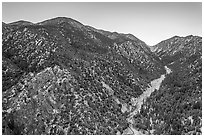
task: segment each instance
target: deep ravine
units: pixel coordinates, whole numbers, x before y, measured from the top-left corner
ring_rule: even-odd
[[[130,134],[139,135],[144,134],[144,133],[138,130],[133,127],[134,121],[134,117],[133,119],[134,115],[135,115],[139,112],[140,112],[141,107],[144,102],[145,102],[148,97],[150,97],[151,93],[155,91],[155,90],[159,90],[160,87],[162,82],[165,78],[166,75],[171,73],[172,71],[171,69],[166,66],[165,65],[166,74],[161,75],[161,77],[152,81],[151,82],[151,83],[144,93],[138,98],[133,98],[131,103],[134,107],[135,106],[133,110],[131,107],[130,112],[130,113],[127,119],[127,121],[128,121],[130,125],[129,124],[129,128],[125,129],[123,133],[125,135]]]

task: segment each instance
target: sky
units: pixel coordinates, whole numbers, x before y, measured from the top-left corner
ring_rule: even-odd
[[[126,33],[132,34],[149,45],[154,45],[158,43],[163,40],[167,39],[176,35],[181,36],[193,35],[202,36],[202,3],[197,2],[180,2],[182,3],[174,2],[166,2],[162,3],[156,2],[152,3],[148,2],[111,2],[94,3],[86,2],[85,3],[79,2],[74,3],[68,2],[37,2],[33,3],[29,2],[2,2],[2,20],[6,23],[10,23],[15,21],[22,20],[29,21],[35,23],[39,22],[56,17],[68,17],[76,20],[82,23],[82,24],[91,26],[96,28],[105,30],[113,32]]]

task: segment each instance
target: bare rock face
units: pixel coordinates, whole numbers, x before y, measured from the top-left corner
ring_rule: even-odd
[[[201,93],[196,91],[201,91],[201,38],[190,36],[186,38],[174,38],[160,43],[151,49],[142,41],[130,34],[124,34],[96,29],[69,18],[59,17],[35,24],[24,21],[20,21],[8,24],[2,23],[2,82],[2,112],[3,134],[32,134],[36,135],[69,134],[79,135],[94,134],[122,134],[130,128],[139,133],[159,134],[159,130],[153,127],[162,127],[157,124],[159,114],[166,118],[167,111],[172,113],[175,107],[175,103],[171,103],[170,107],[162,106],[161,110],[168,108],[161,115],[155,106],[158,103],[168,102],[165,90],[169,94],[175,90],[181,92],[187,98],[186,102],[182,102],[183,105],[194,101],[190,97],[190,89],[179,91],[183,88],[187,88],[187,84],[195,85],[192,93],[198,103],[192,104],[200,113],[200,107]],[[160,75],[165,75],[166,77],[161,84],[160,88],[156,90],[147,96],[145,91],[151,88],[151,83],[162,76]],[[185,83],[174,83],[173,79],[177,74]],[[175,133],[162,128],[162,133],[167,134],[171,134]],[[138,111],[133,101],[133,99],[141,105]],[[175,124],[170,125],[167,121],[163,121],[163,125],[175,126]],[[170,98],[176,98],[178,93],[176,91]],[[190,120],[195,122],[195,116],[191,115]],[[167,75],[165,69],[167,67],[171,70]],[[145,96],[146,103],[140,98]],[[186,119],[189,112],[181,110],[186,114]],[[178,53],[183,55],[175,59]],[[171,121],[176,116],[170,115]],[[177,133],[184,134],[187,132],[182,131]],[[163,98],[158,97],[161,93]],[[183,115],[182,111],[178,116]],[[158,99],[154,105],[156,97]],[[131,123],[129,120],[131,115]]]

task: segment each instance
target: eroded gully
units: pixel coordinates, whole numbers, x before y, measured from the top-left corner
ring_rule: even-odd
[[[127,120],[129,123],[129,128],[128,128],[125,130],[124,130],[123,134],[144,134],[144,133],[138,130],[133,127],[134,121],[134,117],[133,119],[134,115],[135,115],[140,112],[141,107],[142,105],[151,94],[153,92],[156,90],[159,90],[160,87],[162,82],[165,78],[166,75],[171,73],[172,72],[171,69],[170,69],[166,66],[165,65],[166,73],[166,74],[161,75],[161,77],[152,81],[151,82],[149,86],[146,90],[141,96],[140,94],[140,97],[132,99],[132,101],[131,102],[134,107],[133,111],[131,107],[130,112],[130,113],[127,119]]]

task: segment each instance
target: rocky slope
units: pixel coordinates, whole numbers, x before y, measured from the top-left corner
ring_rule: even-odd
[[[3,31],[3,42],[2,46],[3,56],[3,130],[4,134],[111,134],[122,133],[124,128],[128,126],[126,119],[127,114],[120,111],[128,104],[130,99],[139,96],[145,89],[150,81],[160,75],[164,69],[156,56],[150,52],[145,43],[137,39],[130,39],[124,34],[120,36],[120,41],[110,38],[103,34],[91,29],[72,19],[66,18],[57,18],[34,24],[21,22],[8,24],[4,24]],[[159,73],[153,73],[154,70]]]
[[[180,37],[176,36],[171,38],[167,40],[165,40],[156,45],[152,47],[151,48],[151,49],[162,61],[164,65],[173,65],[171,64],[176,63],[179,61],[180,63],[186,61],[184,60],[190,58],[195,59],[201,56],[202,52],[201,49],[202,41],[201,37],[189,35],[190,36],[184,37]]]
[[[157,52],[160,46],[153,48],[154,52],[142,41],[130,34],[122,34],[115,32],[110,32],[83,25],[79,22],[69,18],[59,17],[34,24],[29,22],[23,21],[8,24],[2,23],[2,84],[3,90],[2,109],[3,134],[99,134],[123,134],[127,128],[134,125],[134,129],[145,131],[127,120],[132,112],[138,106],[131,100],[136,100],[142,97],[150,86],[152,81],[159,78],[166,73],[165,64],[174,71],[172,64],[166,64],[159,52]],[[201,94],[195,93],[199,98]],[[140,109],[145,108],[143,104]],[[199,46],[199,42],[194,44]],[[141,113],[140,111],[133,116]],[[196,38],[191,41],[197,41]],[[195,61],[191,63],[196,65]],[[197,74],[200,75],[200,69]],[[161,87],[165,87],[165,83]],[[162,51],[167,51],[163,48]],[[198,53],[196,48],[195,53]]]
[[[202,38],[197,36],[177,37],[177,36],[164,41],[163,41],[152,48],[152,50],[161,60],[163,64],[168,66],[171,70],[162,83],[160,89],[154,92],[144,105],[142,106],[141,113],[135,116],[135,120],[139,122],[135,126],[142,130],[147,131],[152,134],[184,134],[182,135],[191,134],[202,134],[202,70]]]

